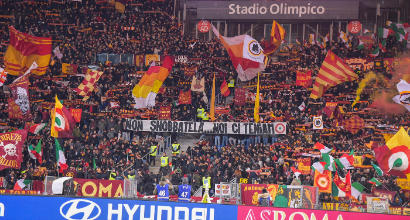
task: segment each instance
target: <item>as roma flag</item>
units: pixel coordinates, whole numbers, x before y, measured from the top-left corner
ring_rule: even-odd
[[[304,72],[296,71],[296,85],[302,86],[306,88],[309,88],[311,86],[312,82],[312,77],[311,75],[312,71]]]
[[[0,170],[6,169],[8,168],[19,169],[21,165],[22,159],[23,161],[22,150],[22,146],[26,139],[27,135],[27,131],[25,130],[17,130],[13,132],[4,133],[0,134]]]
[[[8,101],[9,105],[9,118],[14,119],[21,119],[30,120],[32,116],[31,116],[28,87],[29,87],[29,82],[25,77],[24,79],[10,85],[9,86],[12,96]]]
[[[331,193],[332,191],[332,178],[331,171],[327,170],[324,170],[322,174],[316,170],[315,171],[314,182],[314,186],[316,186],[319,188],[319,192]]]
[[[191,90],[187,90],[187,91],[180,90],[179,99],[179,104],[191,104],[192,100],[190,99],[192,98],[191,95]]]
[[[31,65],[34,61],[38,64],[37,68],[32,70],[31,72],[37,75],[41,75],[45,74],[51,58],[52,42],[52,38],[37,37],[24,33],[17,31],[13,26],[9,26],[10,43],[7,49],[4,57],[5,71],[12,75],[18,76],[23,74]]]
[[[171,118],[171,106],[162,106],[160,107],[159,120],[170,120]]]
[[[80,109],[70,108],[70,112],[73,117],[75,121],[75,122],[79,123],[81,121],[82,113],[82,109]]]

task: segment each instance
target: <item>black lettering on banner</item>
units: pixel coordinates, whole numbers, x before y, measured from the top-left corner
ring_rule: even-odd
[[[138,131],[142,131],[143,129],[143,121],[139,120],[137,122],[137,129]]]
[[[129,119],[127,119],[126,122],[126,129],[129,130],[133,130],[132,125],[133,120]]]
[[[178,131],[179,133],[183,133],[184,131],[184,123],[183,122],[179,122]]]
[[[151,121],[151,123],[149,124],[151,124],[150,128],[151,132],[158,130],[157,129],[157,122],[155,121]]]
[[[202,133],[203,132],[204,122],[200,122],[199,127],[197,131],[197,132],[201,132]],[[196,123],[195,122],[195,124],[196,124]],[[196,129],[196,126],[195,127]]]
[[[248,123],[243,123],[243,124],[245,128],[245,133],[243,134],[248,134]]]
[[[173,122],[172,130],[173,132],[177,132],[178,130],[178,122]]]
[[[188,126],[189,124],[188,132],[194,132],[193,127],[192,129],[192,125],[193,123],[197,124],[194,122],[189,122]]]
[[[249,123],[249,134],[254,134],[254,124],[253,123]]]
[[[223,127],[224,129],[223,133],[226,134],[227,134],[228,129],[226,128],[229,126],[225,123],[223,123]]]
[[[173,132],[172,131],[172,125],[173,125],[172,121],[168,121],[167,125],[168,125],[167,129],[165,131]]]
[[[160,131],[167,131],[168,125],[169,122],[167,121],[163,121],[159,123],[162,123],[162,127],[161,125],[162,130],[157,130]]]
[[[269,134],[267,126],[268,125],[264,123],[263,125],[262,123],[262,129],[264,134]]]
[[[239,127],[237,123],[232,123],[231,128],[233,133],[234,133],[238,134],[240,131],[240,129],[238,129]]]
[[[212,133],[214,133],[218,134],[219,132],[218,133],[219,128],[219,126],[218,128],[219,123],[213,123],[213,126]]]
[[[261,134],[262,132],[261,124],[255,124],[255,134]]]
[[[274,128],[272,123],[270,123],[269,125],[268,123],[269,134],[274,134]]]
[[[184,132],[188,132],[188,126],[189,122],[185,121],[184,124],[185,125]]]

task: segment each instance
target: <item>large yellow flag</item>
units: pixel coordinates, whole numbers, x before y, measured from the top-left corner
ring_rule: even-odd
[[[210,117],[211,121],[214,121],[215,119],[215,74],[214,72],[213,82],[212,93],[211,100],[210,113]]]
[[[254,120],[257,124],[258,123],[260,119],[259,114],[259,95],[260,91],[259,84],[259,74],[258,72],[257,84],[257,88],[255,100],[254,113]]]

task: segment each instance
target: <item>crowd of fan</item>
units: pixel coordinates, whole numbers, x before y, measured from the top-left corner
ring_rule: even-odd
[[[111,172],[116,172],[116,179],[128,178],[128,174],[136,174],[140,193],[151,194],[153,189],[152,183],[158,182],[160,176],[150,173],[147,154],[150,146],[163,142],[163,137],[151,133],[126,131],[124,118],[118,117],[118,109],[109,108],[109,100],[101,99],[109,90],[125,86],[124,92],[116,97],[121,109],[132,110],[131,88],[139,81],[131,74],[148,69],[145,65],[135,66],[124,63],[113,65],[106,63],[97,63],[95,58],[97,53],[136,54],[186,55],[191,58],[199,58],[196,75],[206,79],[205,93],[193,93],[191,105],[179,105],[176,101],[180,90],[185,90],[191,86],[178,84],[178,80],[187,81],[184,71],[184,64],[176,64],[169,78],[164,82],[165,92],[158,95],[155,110],[161,105],[172,105],[171,120],[197,120],[196,109],[201,106],[206,106],[203,96],[210,97],[213,73],[217,73],[217,79],[234,79],[236,74],[222,45],[218,41],[202,42],[181,34],[182,28],[175,17],[170,16],[173,10],[173,1],[131,1],[124,14],[115,11],[112,6],[91,1],[46,1],[1,1],[1,14],[15,17],[2,16],[0,28],[1,52],[5,53],[8,43],[8,25],[14,25],[17,30],[37,36],[53,36],[53,48],[58,46],[63,54],[62,60],[54,58],[45,76],[60,76],[62,63],[85,65],[96,64],[104,72],[91,98],[81,105],[72,106],[83,110],[81,122],[74,128],[73,139],[61,140],[69,168],[64,174],[58,174],[54,144],[48,125],[38,136],[29,135],[26,145],[35,144],[41,138],[43,142],[43,164],[29,158],[26,148],[21,170],[4,170],[0,172],[5,179],[4,188],[13,188],[15,182],[21,178],[40,180],[46,175],[56,176],[69,174],[79,178],[108,179]],[[295,85],[296,77],[295,71],[299,69],[310,69],[316,75],[328,49],[341,57],[367,57],[369,50],[354,50],[357,39],[353,38],[349,48],[337,40],[328,43],[326,49],[316,45],[296,45],[291,49],[301,61],[295,63],[288,60],[289,56],[279,57],[279,61],[268,64],[265,72],[274,74],[262,74],[261,85],[276,85],[276,89],[261,89],[261,121],[288,121],[288,134],[264,141],[252,136],[253,142],[223,146],[214,146],[213,137],[208,137],[172,159],[173,168],[162,173],[170,178],[172,184],[180,184],[182,176],[186,176],[195,189],[201,186],[203,176],[212,176],[212,183],[225,182],[235,177],[244,178],[261,183],[291,184],[294,178],[290,170],[305,149],[312,148],[312,143],[318,141],[335,150],[335,157],[353,148],[357,155],[372,154],[371,150],[362,146],[376,136],[374,128],[365,128],[354,134],[342,129],[336,129],[334,136],[326,136],[314,131],[312,140],[307,140],[306,131],[295,129],[297,125],[311,123],[312,115],[319,114],[326,101],[338,101],[336,97],[343,94],[354,95],[359,80],[341,84],[328,90],[330,95],[315,101],[308,99],[310,92],[304,88]],[[44,81],[41,77],[31,76],[30,81],[35,90],[29,90],[34,123],[50,122],[49,109],[41,107],[41,102],[32,102],[40,99],[52,102],[56,93],[62,101],[81,98],[72,89],[78,87],[82,77],[67,75],[68,85],[64,86],[52,80]],[[233,104],[230,99],[235,91],[231,87],[231,96],[223,99],[220,103],[228,103],[231,110],[228,115],[218,116],[217,121],[253,121],[253,100],[240,107]],[[375,124],[406,125],[409,114],[389,115],[375,113],[359,115],[365,119],[375,119]],[[23,128],[25,121],[7,119],[7,89],[2,89],[0,98],[1,122],[7,124],[1,131],[6,131],[10,128]],[[355,169],[351,180],[361,182],[369,193],[372,187],[367,181],[374,175],[371,169]],[[392,57],[400,55],[404,48],[392,38],[386,44],[387,52],[381,53],[381,57]],[[380,181],[393,192],[400,189],[395,183],[395,177],[385,176]],[[312,175],[301,175],[301,185],[313,185]],[[271,175],[259,175],[248,170],[257,170],[269,167]],[[325,128],[333,128],[333,119],[324,116]],[[368,107],[368,103],[358,103],[356,112]],[[362,94],[362,100],[369,100],[372,89]],[[101,117],[93,113],[110,112],[111,117]],[[297,108],[303,101],[308,107],[302,112]],[[399,195],[404,202],[409,196],[400,191]],[[354,111],[349,105],[343,105],[346,112]],[[331,201],[332,196],[324,196],[320,201]],[[135,27],[134,31],[124,31],[122,27]],[[369,165],[373,159],[366,157],[364,164]],[[250,84],[237,82],[236,87],[245,86]],[[391,77],[390,73],[382,72],[384,76]],[[6,85],[12,81],[13,77],[8,78]],[[151,115],[149,119],[156,119],[157,115]],[[363,79],[364,71],[358,75]]]

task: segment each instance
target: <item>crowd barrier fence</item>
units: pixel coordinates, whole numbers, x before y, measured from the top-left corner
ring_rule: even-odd
[[[110,219],[152,219],[161,220],[182,219],[186,220],[190,219],[201,220],[263,220],[267,219],[278,220],[329,220],[362,219],[383,220],[392,218],[392,215],[354,212],[333,211],[309,209],[300,209],[269,207],[247,206],[196,203],[170,202],[151,201],[124,199],[100,198],[86,198],[51,196],[12,195],[0,195],[0,219],[85,219],[89,220]],[[408,216],[402,215],[395,215],[394,220],[403,220],[408,219]],[[28,204],[37,204],[35,205],[26,205]]]

